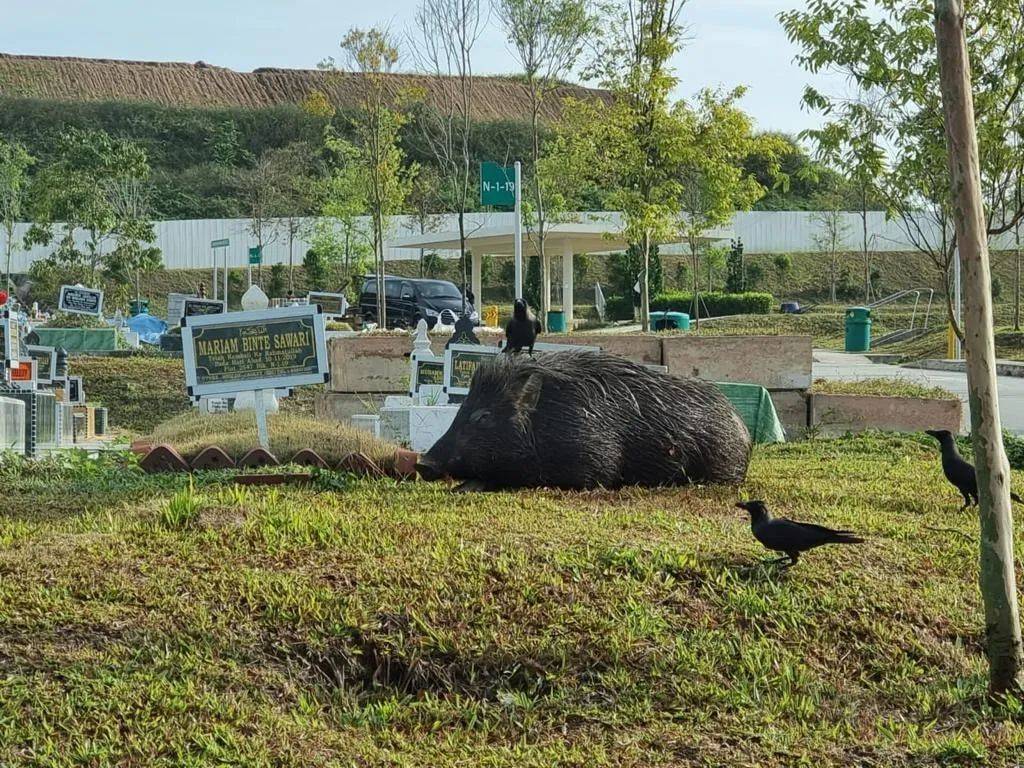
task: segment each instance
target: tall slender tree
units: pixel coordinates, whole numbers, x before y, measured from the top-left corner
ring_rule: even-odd
[[[0,138],[0,224],[3,228],[5,236],[5,284],[9,293],[13,285],[11,275],[12,259],[16,244],[14,236],[15,225],[25,217],[26,212],[29,184],[28,170],[35,160],[20,143],[9,143]]]
[[[971,67],[965,30],[966,17],[962,0],[936,0],[934,18],[952,204],[966,297],[965,338],[973,444],[978,483],[981,536],[980,547],[980,587],[984,603],[990,692],[996,696],[1024,691],[1024,653],[1019,616],[1013,546],[1014,532],[1009,485],[1010,471],[1002,440],[996,377],[988,238],[990,227],[984,205],[974,101],[971,86]]]
[[[541,322],[546,325],[550,304],[551,265],[546,249],[546,239],[549,209],[558,207],[556,201],[549,202],[546,193],[552,186],[543,176],[544,167],[541,162],[542,143],[541,110],[564,79],[578,64],[588,38],[596,31],[596,22],[588,0],[494,0],[494,6],[514,53],[523,72],[530,98],[531,140],[531,222],[536,234],[534,241],[540,261],[542,285],[540,307]]]
[[[385,272],[384,243],[389,216],[400,212],[416,169],[405,162],[405,155],[399,143],[401,129],[408,119],[400,104],[403,95],[393,92],[387,78],[398,63],[399,53],[396,41],[386,29],[372,28],[368,30],[352,29],[341,42],[350,69],[358,73],[358,96],[359,110],[353,121],[359,155],[361,177],[365,184],[365,199],[369,208],[377,285],[377,323],[382,328],[386,327]]]
[[[419,68],[430,78],[430,88],[417,120],[424,139],[443,177],[442,189],[447,193],[446,205],[457,215],[462,269],[463,311],[469,278],[466,267],[467,239],[466,213],[469,209],[473,184],[473,170],[471,166],[471,142],[474,102],[473,53],[487,22],[487,6],[480,0],[423,0],[416,13],[413,47]]]

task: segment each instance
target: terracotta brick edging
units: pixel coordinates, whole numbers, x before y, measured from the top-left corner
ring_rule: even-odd
[[[132,451],[143,456],[138,465],[147,473],[176,472],[190,473],[194,471],[232,469],[260,469],[281,466],[281,462],[270,452],[258,447],[249,451],[236,463],[221,446],[208,446],[199,452],[189,464],[171,445],[163,444],[154,446],[142,443],[132,445]],[[416,480],[415,466],[420,454],[399,448],[393,457],[382,465],[360,452],[349,453],[334,468],[312,448],[305,448],[295,453],[289,461],[284,463],[320,470],[333,470],[370,478],[390,477],[399,480]],[[244,484],[276,484],[277,481],[258,482],[254,480],[245,480]],[[264,472],[260,477],[291,477],[286,473],[269,475]],[[292,473],[297,479],[299,474],[312,478],[312,473]],[[251,476],[239,474],[236,479]]]

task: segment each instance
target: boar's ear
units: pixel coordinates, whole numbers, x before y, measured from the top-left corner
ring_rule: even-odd
[[[534,373],[521,377],[516,380],[512,394],[512,399],[517,419],[521,420],[522,424],[528,423],[530,416],[537,406],[541,393],[543,380],[539,374]]]

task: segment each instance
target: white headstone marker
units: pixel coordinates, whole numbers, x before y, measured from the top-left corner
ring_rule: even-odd
[[[254,284],[245,293],[242,297],[241,302],[243,310],[248,311],[253,311],[266,310],[269,306],[269,299],[265,293],[259,286]]]

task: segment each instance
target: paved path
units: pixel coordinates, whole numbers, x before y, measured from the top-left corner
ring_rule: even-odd
[[[872,363],[866,356],[826,350],[814,349],[813,377],[833,380],[860,380],[874,378],[900,378],[930,386],[942,387],[958,395],[965,405],[965,426],[969,426],[967,415],[967,382],[965,373],[915,369]],[[1024,378],[1000,376],[998,382],[1001,421],[1004,428],[1017,434],[1024,434]]]

